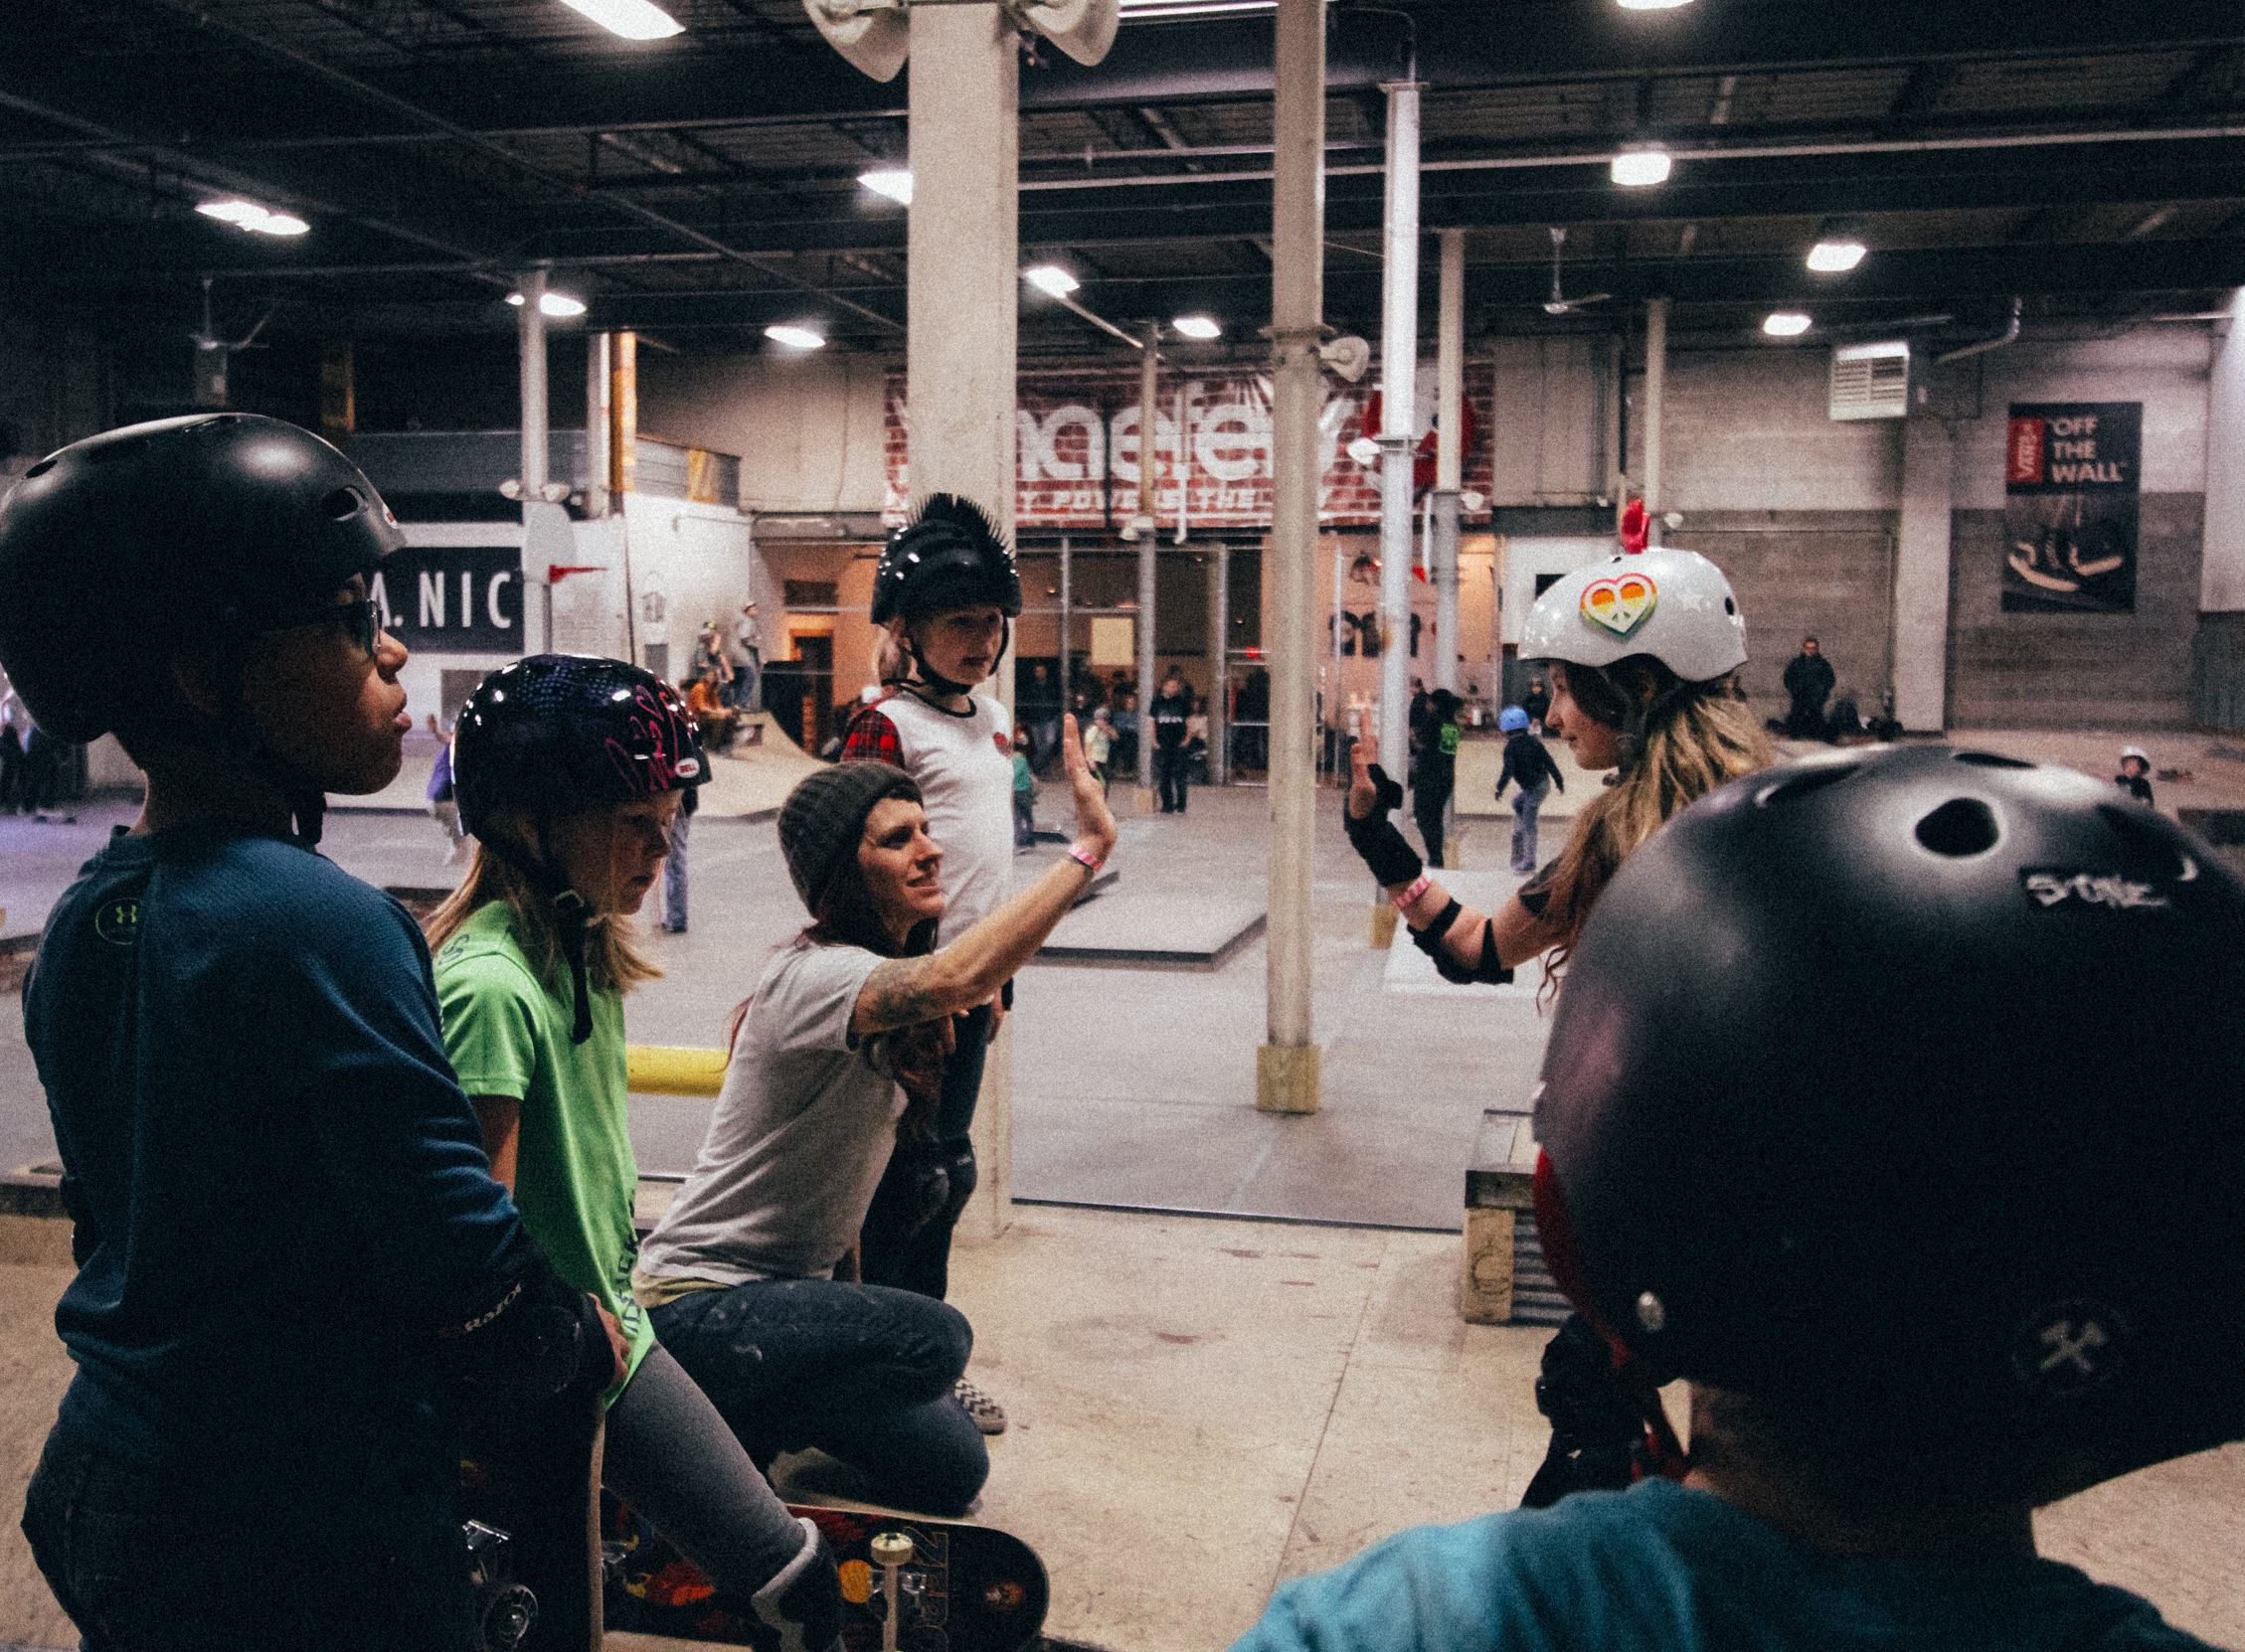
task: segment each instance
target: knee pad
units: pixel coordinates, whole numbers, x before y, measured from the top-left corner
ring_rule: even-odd
[[[948,1188],[945,1202],[934,1218],[947,1231],[956,1223],[978,1184],[977,1160],[970,1144],[961,1142],[948,1149],[942,1162]]]

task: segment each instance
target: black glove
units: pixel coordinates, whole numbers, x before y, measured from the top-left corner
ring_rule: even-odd
[[[763,1624],[778,1633],[782,1652],[826,1652],[839,1646],[842,1620],[838,1566],[821,1533],[810,1520],[797,1517],[808,1538],[797,1558],[752,1596],[755,1614]]]
[[[1403,805],[1404,791],[1377,763],[1369,765],[1368,774],[1376,789],[1373,811],[1361,820],[1349,813],[1346,791],[1343,795],[1344,829],[1351,845],[1383,887],[1409,885],[1421,875],[1425,864],[1389,818],[1387,812]]]

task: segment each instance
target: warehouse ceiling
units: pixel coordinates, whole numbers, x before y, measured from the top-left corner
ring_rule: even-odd
[[[16,310],[120,325],[199,321],[206,280],[221,332],[266,315],[269,336],[419,335],[509,326],[504,296],[533,262],[592,306],[588,321],[695,352],[762,349],[768,322],[815,318],[837,347],[893,352],[903,342],[906,211],[856,182],[869,167],[906,164],[905,77],[881,85],[852,71],[815,35],[798,0],[665,0],[684,32],[661,42],[620,41],[554,0],[11,0],[0,12],[0,277]],[[1747,338],[1773,306],[1810,310],[1821,338],[1906,325],[1963,339],[1997,332],[2020,299],[2029,328],[2078,336],[2214,309],[2245,279],[2245,12],[2231,0],[2097,0],[2023,8],[1932,0],[1701,0],[1676,11],[1624,12],[1613,0],[1333,0],[1328,41],[1327,320],[1377,338],[1385,95],[1411,62],[1424,88],[1423,225],[1465,230],[1470,333],[1613,332],[1666,294],[1679,332]],[[1174,21],[1128,19],[1107,63],[1087,70],[1043,47],[1021,69],[1022,260],[1065,262],[1085,283],[1078,300],[1119,323],[1206,310],[1246,356],[1270,307],[1272,17],[1247,10]],[[1024,290],[1022,352],[1078,352],[1107,342],[1075,315]],[[196,206],[237,196],[303,219],[309,232],[279,240],[207,219]],[[1813,275],[1804,254],[1836,219],[1871,249],[1852,272]],[[1647,143],[1674,155],[1667,183],[1631,190],[1609,180],[1612,155]],[[1566,288],[1612,298],[1548,316],[1553,226],[1568,230]]]

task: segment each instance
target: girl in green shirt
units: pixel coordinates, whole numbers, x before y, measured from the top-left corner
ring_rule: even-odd
[[[705,1396],[663,1350],[630,1291],[637,1172],[628,1134],[623,992],[660,972],[632,947],[630,919],[658,878],[686,792],[708,776],[691,712],[659,678],[620,661],[543,654],[487,677],[460,713],[453,768],[462,824],[479,842],[464,884],[428,921],[447,1052],[478,1116],[494,1175],[511,1189],[527,1227],[562,1275],[614,1312],[629,1346],[629,1373],[608,1392],[603,1479],[726,1591],[747,1597],[791,1652],[826,1652],[840,1627],[835,1563],[811,1523],[791,1517]]]

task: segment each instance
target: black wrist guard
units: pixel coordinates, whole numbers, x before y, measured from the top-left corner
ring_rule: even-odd
[[[1462,911],[1462,904],[1454,898],[1435,920],[1424,929],[1411,929],[1412,943],[1431,957],[1441,978],[1455,984],[1507,984],[1513,980],[1513,971],[1498,962],[1493,933],[1493,919],[1485,919],[1481,935],[1481,952],[1478,960],[1472,967],[1460,963],[1443,942]]]
[[[525,1239],[510,1258],[509,1277],[489,1305],[463,1323],[437,1332],[441,1358],[465,1384],[504,1402],[541,1399],[579,1390],[590,1396],[604,1392],[618,1373],[596,1299],[564,1281],[532,1243]]]
[[[1403,803],[1403,791],[1377,763],[1368,769],[1376,791],[1373,812],[1359,820],[1348,810],[1347,793],[1343,793],[1343,823],[1349,842],[1383,888],[1413,883],[1424,870],[1424,862],[1388,817],[1388,812]]]

